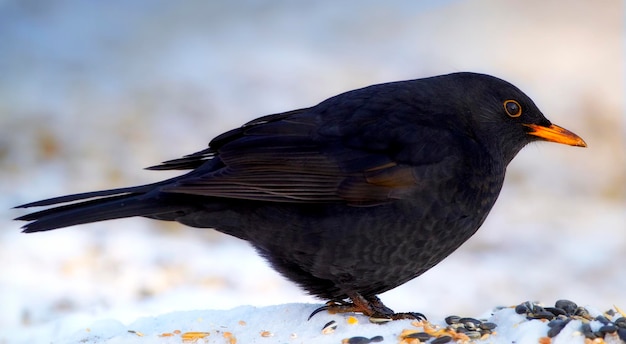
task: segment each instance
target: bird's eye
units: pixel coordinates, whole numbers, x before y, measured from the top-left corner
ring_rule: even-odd
[[[513,100],[506,100],[503,104],[504,108],[508,115],[509,116],[515,118],[515,117],[519,117],[522,113],[522,109],[520,105],[517,101]]]

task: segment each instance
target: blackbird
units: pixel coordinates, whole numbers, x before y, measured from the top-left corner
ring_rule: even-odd
[[[151,184],[63,196],[17,206],[21,208],[57,205],[51,208],[21,216],[15,220],[31,221],[22,228],[27,233],[43,231],[104,220],[137,216],[177,222],[194,227],[211,228],[247,241],[280,273],[312,294],[330,302],[320,309],[338,312],[360,312],[373,318],[394,319],[423,317],[418,313],[394,313],[375,296],[396,287],[420,275],[441,261],[472,236],[482,224],[497,198],[503,184],[507,165],[526,144],[539,140],[586,147],[586,143],[577,135],[549,122],[528,96],[510,83],[489,75],[463,72],[420,79],[379,84],[339,94],[312,107],[261,117],[215,137],[204,150],[148,168],[152,170],[192,170],[183,175]]]

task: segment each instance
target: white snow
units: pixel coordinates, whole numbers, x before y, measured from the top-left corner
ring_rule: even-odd
[[[590,146],[584,149],[541,143],[526,147],[510,165],[504,190],[482,229],[458,251],[423,276],[380,296],[395,311],[422,311],[437,325],[449,314],[489,318],[492,309],[534,299],[551,306],[557,299],[569,299],[600,312],[615,306],[626,308],[626,274],[622,273],[626,252],[626,165],[622,2],[562,4],[558,1],[533,0],[517,3],[493,0],[459,1],[380,2],[372,0],[336,2],[186,1],[82,2],[4,1],[0,7],[0,228],[0,343],[181,342],[181,335],[157,337],[175,330],[210,332],[201,342],[225,343],[224,331],[232,332],[238,343],[338,343],[345,337],[382,335],[386,342],[397,342],[400,331],[413,325],[404,321],[379,326],[358,315],[358,325],[347,325],[346,316],[322,313],[306,322],[307,315],[322,304],[270,269],[245,242],[214,232],[142,219],[126,219],[28,235],[22,234],[13,218],[26,213],[11,206],[63,194],[146,183],[170,177],[172,173],[141,171],[143,167],[200,150],[217,134],[262,115],[312,105],[334,94],[370,84],[465,70],[494,74],[514,83],[531,96],[550,120],[581,135]],[[535,342],[548,331],[545,323],[527,321],[505,308],[490,318],[500,325],[490,343]],[[552,343],[580,341],[572,322]],[[321,327],[333,318],[340,325],[332,335],[321,335]],[[261,338],[264,329],[275,335]]]

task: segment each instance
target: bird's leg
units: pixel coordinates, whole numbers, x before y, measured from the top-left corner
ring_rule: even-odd
[[[423,314],[415,312],[403,313],[397,313],[385,306],[379,298],[375,296],[365,297],[357,293],[352,293],[348,296],[352,302],[340,301],[330,301],[325,305],[315,310],[309,317],[309,319],[316,314],[322,311],[327,311],[332,314],[337,313],[352,313],[350,312],[361,313],[370,317],[370,322],[381,323],[393,320],[407,319],[420,320],[426,320],[426,318]]]

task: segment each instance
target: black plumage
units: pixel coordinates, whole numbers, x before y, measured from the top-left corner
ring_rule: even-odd
[[[134,216],[179,222],[189,226],[212,228],[248,241],[281,273],[314,295],[337,302],[324,308],[339,311],[359,311],[368,315],[395,318],[410,317],[416,314],[395,314],[375,297],[418,276],[445,258],[476,232],[494,204],[502,186],[507,165],[522,148],[531,141],[544,140],[585,147],[584,141],[574,134],[549,122],[531,100],[513,85],[491,76],[471,73],[456,73],[435,77],[375,85],[347,92],[326,100],[313,107],[262,117],[216,137],[205,150],[149,168],[155,170],[192,170],[186,174],[154,184],[64,196],[18,206],[22,208],[70,203],[18,217],[27,222],[23,232],[37,232],[91,222]]]

